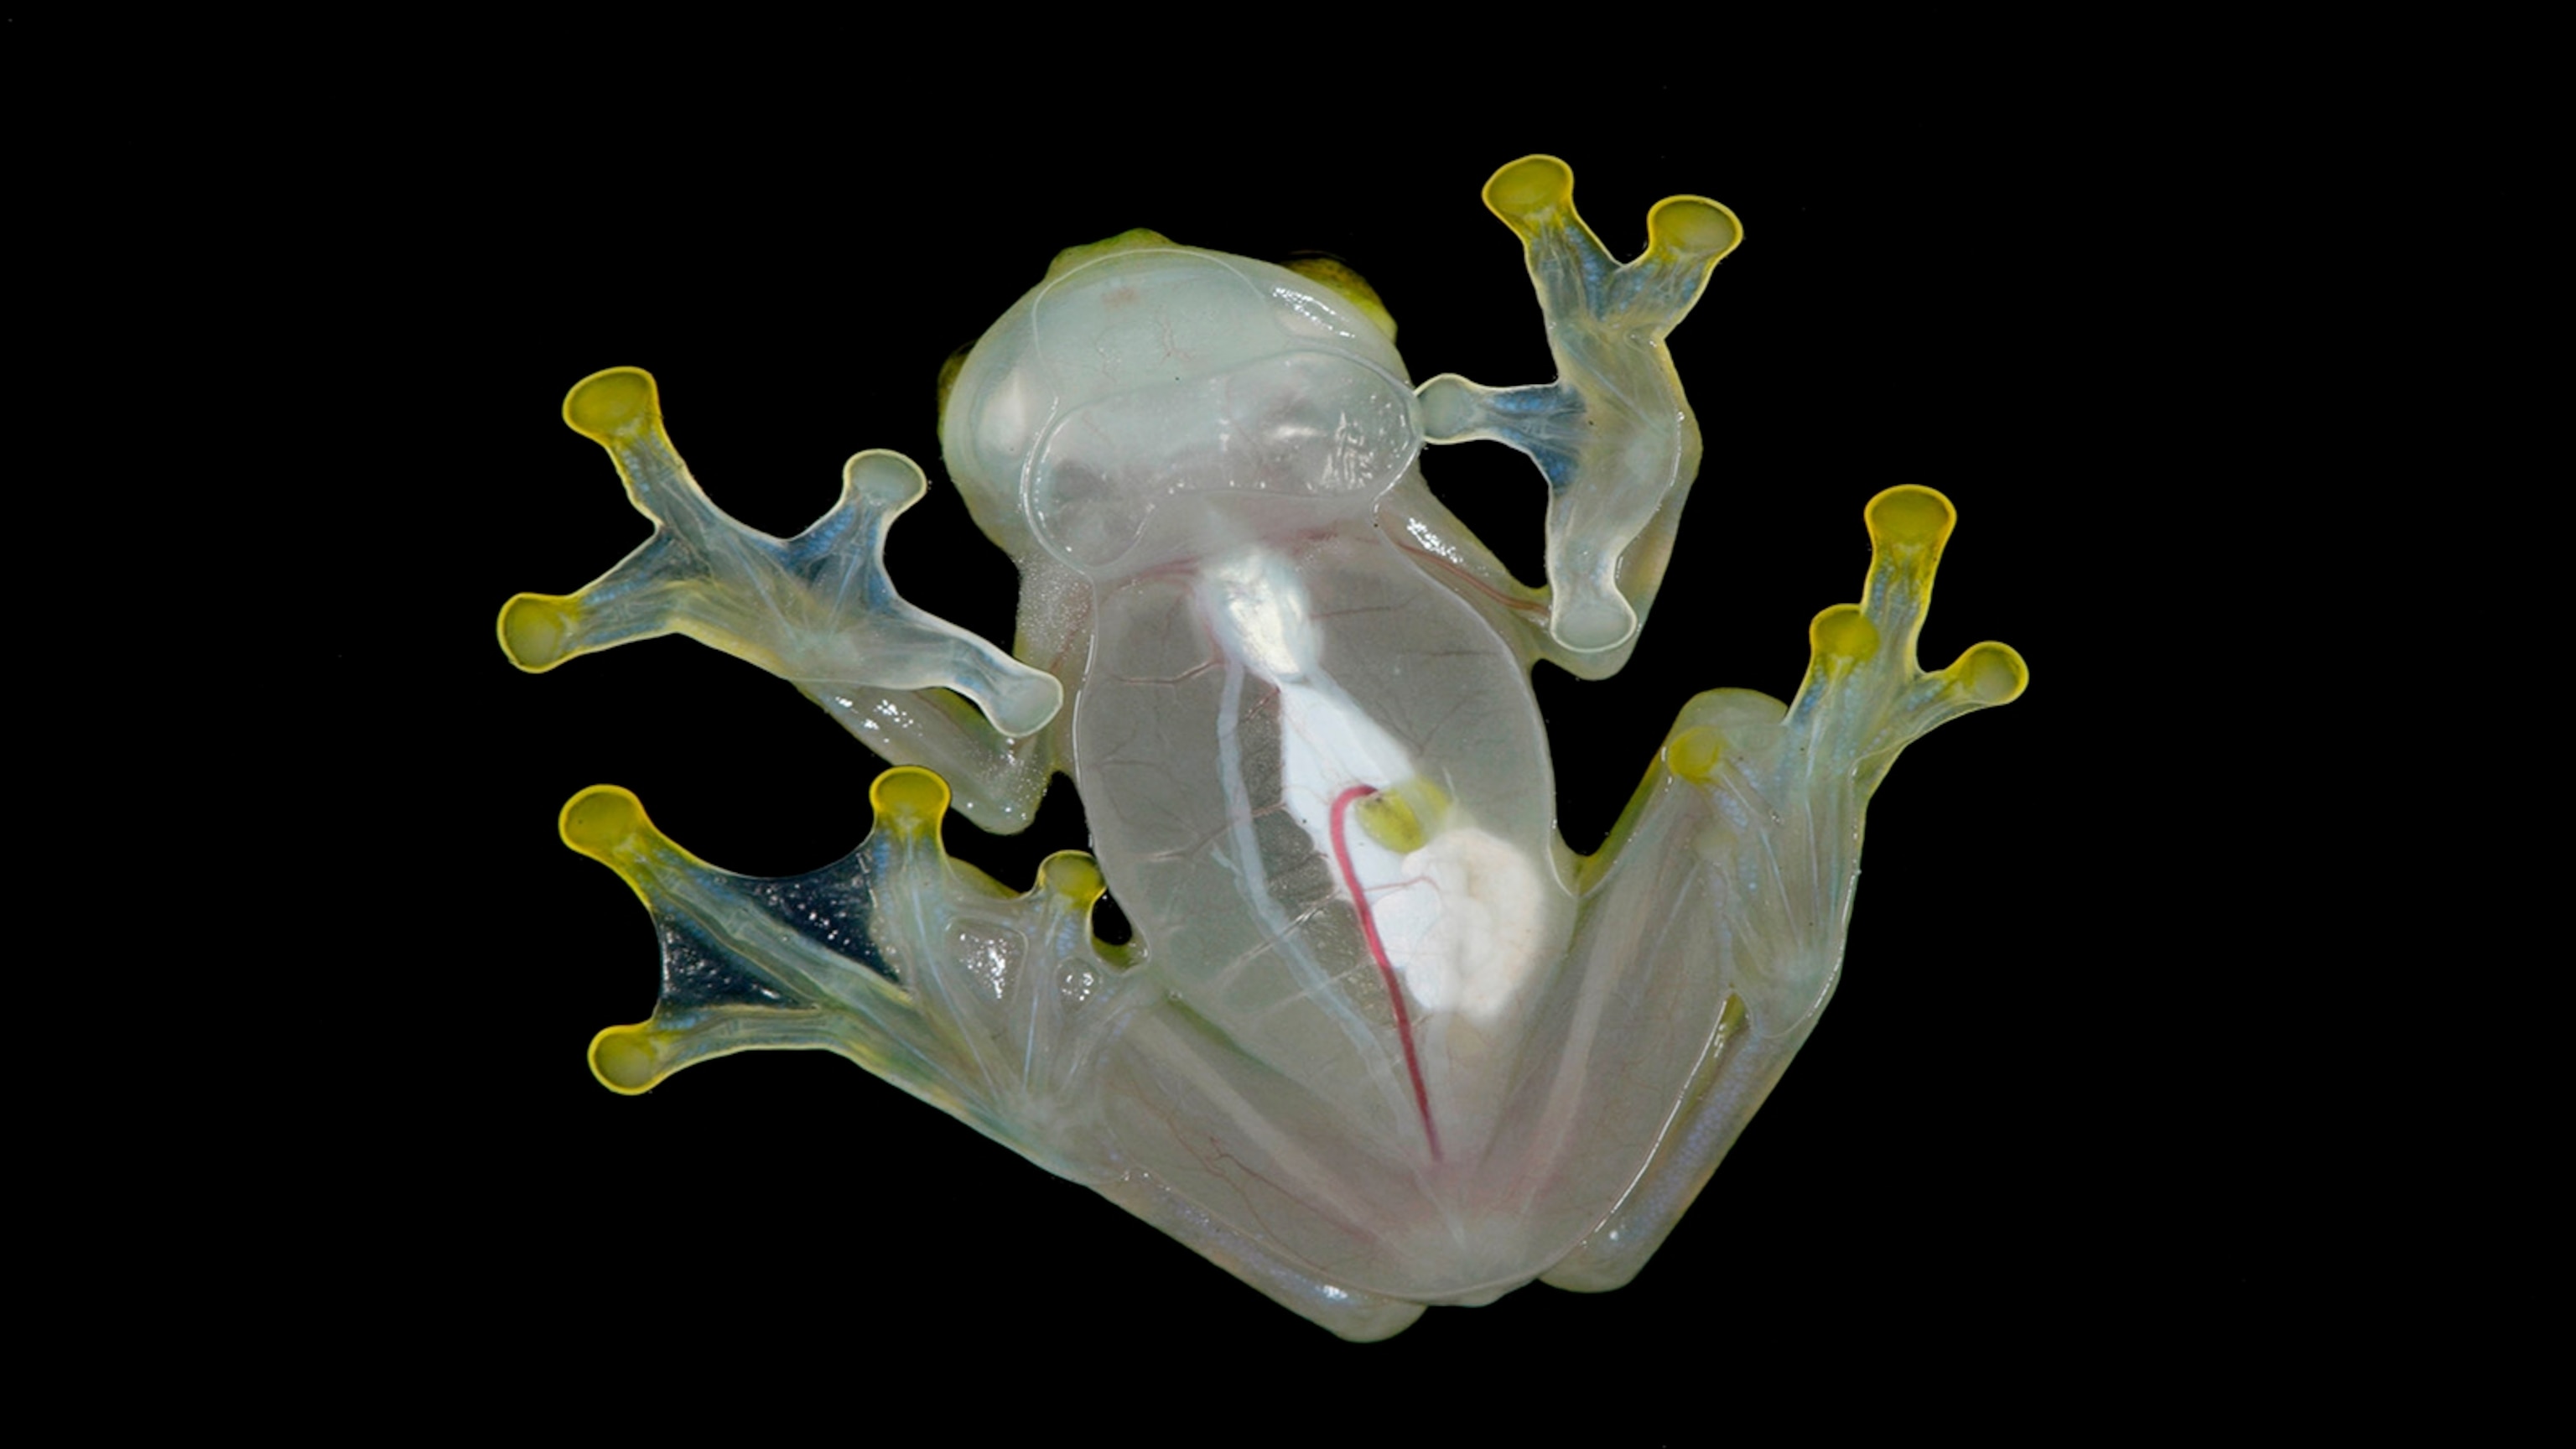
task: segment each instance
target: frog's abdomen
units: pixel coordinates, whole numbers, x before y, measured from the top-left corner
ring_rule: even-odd
[[[1264,1067],[1316,1096],[1337,1132],[1402,1145],[1437,1134],[1466,1149],[1477,1127],[1472,1101],[1440,1102],[1461,1062],[1434,1058],[1444,1016],[1471,1006],[1489,1027],[1507,1014],[1510,979],[1531,976],[1561,952],[1571,905],[1549,862],[1553,793],[1541,728],[1516,659],[1482,619],[1366,528],[1259,544],[1112,586],[1099,601],[1096,645],[1075,718],[1076,772],[1103,867],[1163,975],[1188,1007]],[[1478,939],[1472,990],[1448,941]],[[1427,1090],[1434,1122],[1426,1133],[1419,1099]],[[1413,985],[1391,994],[1389,972]]]
[[[1482,618],[1365,527],[1253,544],[1104,589],[1074,727],[1077,776],[1101,864],[1172,996],[1131,1025],[1104,1068],[1104,1105],[1121,1152],[1203,1204],[1242,1202],[1277,1232],[1283,1219],[1306,1221],[1306,1255],[1364,1255],[1396,1224],[1437,1220],[1476,1198],[1497,1121],[1527,1063],[1515,1048],[1525,1007],[1558,968],[1574,909],[1550,859],[1554,796],[1542,730],[1520,663]]]

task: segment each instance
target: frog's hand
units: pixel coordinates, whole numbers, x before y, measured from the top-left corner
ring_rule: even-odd
[[[1941,550],[1956,517],[1947,499],[1931,489],[1907,485],[1882,492],[1866,508],[1874,555],[1862,603],[1826,609],[1811,625],[1812,666],[1790,707],[1750,691],[1716,690],[1691,700],[1604,853],[1587,863],[1584,913],[1576,947],[1586,994],[1608,1004],[1586,1028],[1620,1044],[1629,1082],[1670,1083],[1636,1095],[1681,1106],[1655,1121],[1605,1108],[1610,1123],[1578,1149],[1646,1154],[1646,1170],[1588,1241],[1545,1277],[1557,1286],[1592,1291],[1620,1286],[1637,1272],[1696,1195],[1805,1039],[1835,985],[1856,878],[1865,804],[1902,748],[1943,721],[2018,697],[2028,669],[2009,646],[1980,642],[1938,673],[1919,669],[1914,649]],[[1621,921],[1663,921],[1655,951],[1622,952]]]
[[[756,1048],[816,1048],[835,1051],[1067,1177],[1099,1181],[1097,1159],[1087,1155],[1090,1060],[1140,979],[1093,939],[1089,914],[1103,887],[1097,865],[1077,851],[1048,858],[1031,892],[1017,896],[944,854],[938,827],[949,793],[935,774],[908,766],[884,773],[870,790],[876,826],[857,852],[821,872],[775,880],[739,876],[705,864],[660,834],[631,793],[604,785],[581,792],[564,809],[560,827],[569,846],[612,867],[647,904],[663,946],[661,999],[647,1022],[600,1031],[589,1049],[593,1073],[613,1091],[638,1094],[698,1060]]]
[[[1500,169],[1484,187],[1486,204],[1522,238],[1561,377],[1552,385],[1493,389],[1448,374],[1419,388],[1425,437],[1434,444],[1492,438],[1524,452],[1541,468],[1551,492],[1546,542],[1550,637],[1558,649],[1581,657],[1631,644],[1660,582],[1683,500],[1699,461],[1699,434],[1662,339],[1693,307],[1715,263],[1741,241],[1741,225],[1725,207],[1695,195],[1667,198],[1649,212],[1647,251],[1626,265],[1617,264],[1573,208],[1571,169],[1551,156],[1531,156]]]
[[[657,524],[652,538],[598,580],[571,596],[517,595],[503,609],[498,628],[503,649],[518,667],[537,673],[584,652],[667,633],[682,633],[787,678],[821,701],[856,691],[947,688],[971,699],[1003,737],[1028,736],[1052,721],[1063,699],[1059,682],[974,635],[906,603],[897,594],[883,564],[884,535],[892,520],[924,495],[921,470],[899,454],[870,450],[849,460],[839,503],[794,539],[780,540],[744,527],[714,507],[689,473],[664,432],[654,381],[638,368],[597,373],[574,387],[563,408],[567,423],[608,450],[636,508]]]

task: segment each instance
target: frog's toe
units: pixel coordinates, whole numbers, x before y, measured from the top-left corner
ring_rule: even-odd
[[[1742,240],[1742,226],[1731,210],[1705,197],[1681,195],[1664,199],[1649,212],[1649,254],[1686,264],[1722,257]]]
[[[1555,156],[1535,155],[1504,165],[1488,182],[1483,196],[1489,208],[1523,240],[1533,278],[1552,328],[1604,333],[1596,341],[1619,341],[1607,329],[1659,339],[1687,314],[1705,286],[1710,268],[1742,241],[1743,227],[1732,211],[1707,197],[1684,194],[1658,201],[1647,217],[1648,246],[1635,260],[1622,264],[1612,257],[1573,204],[1573,170]]]
[[[2015,700],[2028,685],[2028,668],[2015,649],[1992,640],[1974,645],[1944,670],[1928,672],[1918,667],[1916,647],[1943,549],[1956,523],[1956,510],[1944,494],[1910,483],[1887,489],[1872,499],[1864,512],[1872,540],[1872,561],[1861,604],[1835,606],[1820,613],[1811,625],[1811,665],[1789,716],[1794,727],[1812,733],[1811,749],[1851,773],[1864,799],[1905,745],[1952,717]]]
[[[497,624],[502,649],[516,667],[529,672],[544,672],[577,652],[573,642],[579,633],[580,613],[577,600],[569,597],[521,593],[506,602]]]
[[[633,889],[653,916],[663,949],[663,990],[655,1012],[644,1022],[609,1027],[593,1037],[588,1054],[591,1071],[603,1085],[624,1095],[641,1093],[694,1062],[742,1050],[829,1046],[830,1032],[810,993],[728,942],[725,912],[717,908],[734,878],[699,861],[658,830],[635,795],[616,786],[594,786],[572,797],[559,816],[559,830],[567,846],[610,867]]]
[[[1482,197],[1494,214],[1525,238],[1545,225],[1561,211],[1570,211],[1572,204],[1573,174],[1570,165],[1551,155],[1533,154],[1503,165],[1487,180]]]
[[[2011,702],[2025,690],[2028,680],[2028,668],[2016,650],[1998,642],[1988,641],[1972,646],[1940,673],[1948,690],[1975,707],[1986,707]]]

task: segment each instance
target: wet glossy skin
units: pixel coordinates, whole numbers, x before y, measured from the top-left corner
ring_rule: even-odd
[[[1871,506],[1879,553],[1868,605],[1818,617],[1816,667],[1793,709],[1733,691],[1693,701],[1605,850],[1580,860],[1555,841],[1549,763],[1525,676],[1536,657],[1594,675],[1625,662],[1696,461],[1696,438],[1659,344],[1736,233],[1708,202],[1667,203],[1646,259],[1605,271],[1546,162],[1500,172],[1488,196],[1530,243],[1566,382],[1503,395],[1440,378],[1413,399],[1396,356],[1345,287],[1145,240],[1071,256],[985,340],[951,394],[945,460],[981,521],[1023,568],[1020,664],[894,602],[873,550],[918,479],[890,454],[854,459],[847,505],[793,545],[762,545],[707,510],[662,443],[650,381],[610,372],[577,388],[566,416],[609,447],[662,534],[635,559],[571,600],[514,601],[502,638],[524,667],[653,632],[686,631],[786,674],[889,757],[937,765],[968,817],[1002,830],[1023,822],[1051,768],[1082,788],[1101,865],[1059,856],[1029,895],[1003,899],[940,854],[935,825],[951,789],[914,770],[878,782],[879,829],[850,862],[782,886],[725,878],[663,843],[622,792],[588,791],[565,811],[566,838],[626,874],[665,927],[665,1003],[650,1024],[602,1033],[592,1061],[609,1086],[636,1091],[692,1060],[753,1045],[838,1049],[1065,1175],[1091,1184],[1337,1333],[1382,1337],[1433,1301],[1479,1302],[1542,1273],[1567,1286],[1613,1287],[1642,1264],[1786,1063],[1832,987],[1864,800],[1897,746],[1944,717],[2018,692],[2019,660],[1983,645],[1937,676],[1913,671],[1910,645],[1950,510],[1926,489],[1894,489]],[[1523,445],[1559,483],[1545,596],[1513,583],[1419,484],[1419,443],[1483,435]],[[1101,952],[1081,927],[1103,872],[1136,926],[1137,952]]]

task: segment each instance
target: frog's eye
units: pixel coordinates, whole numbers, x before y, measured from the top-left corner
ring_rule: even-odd
[[[1327,288],[1367,319],[1391,343],[1396,340],[1397,324],[1375,291],[1360,274],[1338,258],[1320,253],[1293,257],[1282,264],[1285,269]]]
[[[936,418],[945,423],[949,401],[957,381],[974,351],[976,343],[970,341],[957,347],[943,363],[938,377],[936,398],[937,406]]]
[[[1128,252],[1173,249],[1174,243],[1162,233],[1146,228],[1134,228],[1096,242],[1069,247],[1060,251],[1052,258],[1045,274],[1045,280],[1052,281],[1093,263]]]

